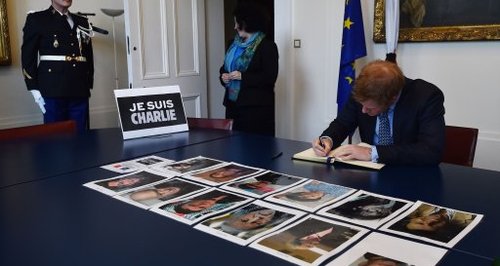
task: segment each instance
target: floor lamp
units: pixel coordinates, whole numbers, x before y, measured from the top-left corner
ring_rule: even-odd
[[[117,64],[117,54],[116,47],[115,28],[115,17],[122,15],[125,11],[122,9],[101,9],[101,10],[104,14],[109,16],[112,17],[112,28],[113,40],[114,60],[115,80],[115,88],[118,89],[119,87],[118,81]]]

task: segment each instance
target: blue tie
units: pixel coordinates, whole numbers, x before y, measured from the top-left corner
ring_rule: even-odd
[[[379,145],[391,145],[393,142],[390,129],[390,125],[387,111],[382,113],[378,116],[379,119]]]

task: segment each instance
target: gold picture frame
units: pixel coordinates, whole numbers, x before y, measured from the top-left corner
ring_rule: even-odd
[[[468,41],[491,40],[500,40],[500,17],[497,24],[474,25],[468,26],[459,26],[461,25],[451,26],[421,27],[417,26],[404,27],[400,27],[399,34],[399,42],[421,42],[444,41]],[[380,43],[385,42],[385,4],[384,0],[375,0],[374,19],[374,29],[373,38],[374,42]],[[466,1],[472,4],[477,4],[476,1]],[[431,3],[433,1],[427,1],[427,3]]]
[[[12,60],[11,59],[11,54],[10,43],[8,23],[7,10],[6,0],[0,0],[0,65],[10,65]]]

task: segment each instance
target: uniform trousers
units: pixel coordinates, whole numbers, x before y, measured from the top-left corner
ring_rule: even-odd
[[[59,121],[74,120],[76,123],[78,132],[82,132],[89,129],[89,99],[85,97],[86,98],[44,98],[46,111],[44,115],[44,123],[58,122]]]

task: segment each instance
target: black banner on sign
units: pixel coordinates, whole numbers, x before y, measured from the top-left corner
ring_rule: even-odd
[[[121,119],[123,132],[146,129],[165,127],[177,125],[186,124],[186,120],[182,100],[180,93],[163,93],[161,94],[157,94],[138,96],[121,97],[117,98],[117,102]]]

